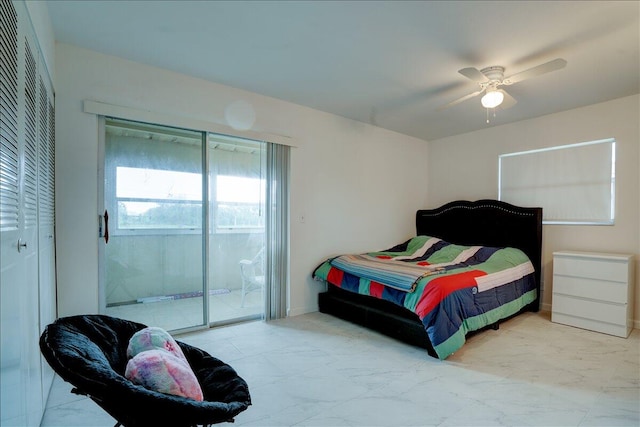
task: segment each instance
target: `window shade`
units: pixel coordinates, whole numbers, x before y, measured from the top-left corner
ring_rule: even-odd
[[[596,141],[500,155],[499,160],[499,200],[522,206],[543,206],[543,222],[549,224],[614,224],[615,139],[605,139]]]

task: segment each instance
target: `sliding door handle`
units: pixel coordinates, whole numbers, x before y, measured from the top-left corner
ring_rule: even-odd
[[[108,217],[108,212],[105,208],[104,217],[105,229],[104,234],[104,238],[105,244],[107,244],[109,239],[109,228],[108,223],[109,215]]]

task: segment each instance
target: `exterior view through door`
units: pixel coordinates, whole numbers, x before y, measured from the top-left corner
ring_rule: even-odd
[[[264,317],[265,307],[265,232],[265,175],[266,143],[229,136],[107,118],[105,122],[104,171],[104,197],[108,220],[103,223],[103,235],[108,225],[108,238],[104,239],[101,260],[101,288],[104,312],[109,315],[163,328],[172,331],[202,326]]]

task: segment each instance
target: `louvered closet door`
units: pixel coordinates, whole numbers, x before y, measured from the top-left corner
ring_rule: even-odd
[[[40,193],[50,186],[47,169],[40,171],[39,161],[48,162],[46,157],[40,158],[48,149],[51,125],[49,121],[51,91],[49,81],[43,81],[43,62],[24,3],[0,0],[0,108],[0,300],[1,332],[0,425],[39,425],[44,407],[44,388],[50,389],[43,381],[43,366],[38,345],[43,304],[50,309],[50,301],[43,301],[39,280],[43,270],[39,262],[40,250],[39,233],[41,217],[46,218],[45,212],[40,209]]]
[[[40,333],[39,308],[33,306],[39,303],[38,221],[38,190],[37,186],[38,176],[38,78],[36,56],[36,42],[27,38],[24,47],[26,69],[24,91],[25,100],[24,129],[24,142],[22,159],[22,169],[20,174],[21,192],[21,244],[19,255],[23,257],[26,264],[25,269],[22,273],[24,280],[21,292],[21,310],[24,314],[24,329],[20,332],[31,339],[23,343],[22,368],[22,376],[26,389],[27,425],[39,424],[40,409],[43,405],[42,398],[41,358],[38,345],[38,340]]]
[[[21,314],[21,284],[24,279],[22,275],[26,268],[25,256],[17,251],[18,240],[21,236],[24,226],[19,219],[19,193],[21,168],[20,159],[22,149],[19,145],[18,100],[18,60],[17,15],[12,3],[4,0],[0,2],[0,89],[1,93],[0,110],[0,279],[1,354],[0,359],[2,377],[0,395],[0,424],[26,424],[26,413],[25,386],[22,380],[21,355],[23,351],[21,333],[24,318]]]
[[[48,90],[49,86],[40,76],[39,83],[39,101],[38,110],[39,116],[38,129],[38,223],[39,303],[39,331],[42,332],[46,326],[54,321],[56,316],[55,248],[54,231],[55,222],[54,218],[55,210],[54,196],[55,176],[54,140],[55,136],[53,94]],[[42,388],[42,400],[46,402],[49,388],[53,380],[54,372],[45,360],[41,357],[43,387]]]

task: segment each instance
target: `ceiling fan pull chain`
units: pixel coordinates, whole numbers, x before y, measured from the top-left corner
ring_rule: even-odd
[[[486,123],[488,124],[490,123],[489,114],[489,108],[486,108],[486,115],[487,113]],[[496,116],[496,111],[494,107],[493,110],[493,117],[495,120]]]

